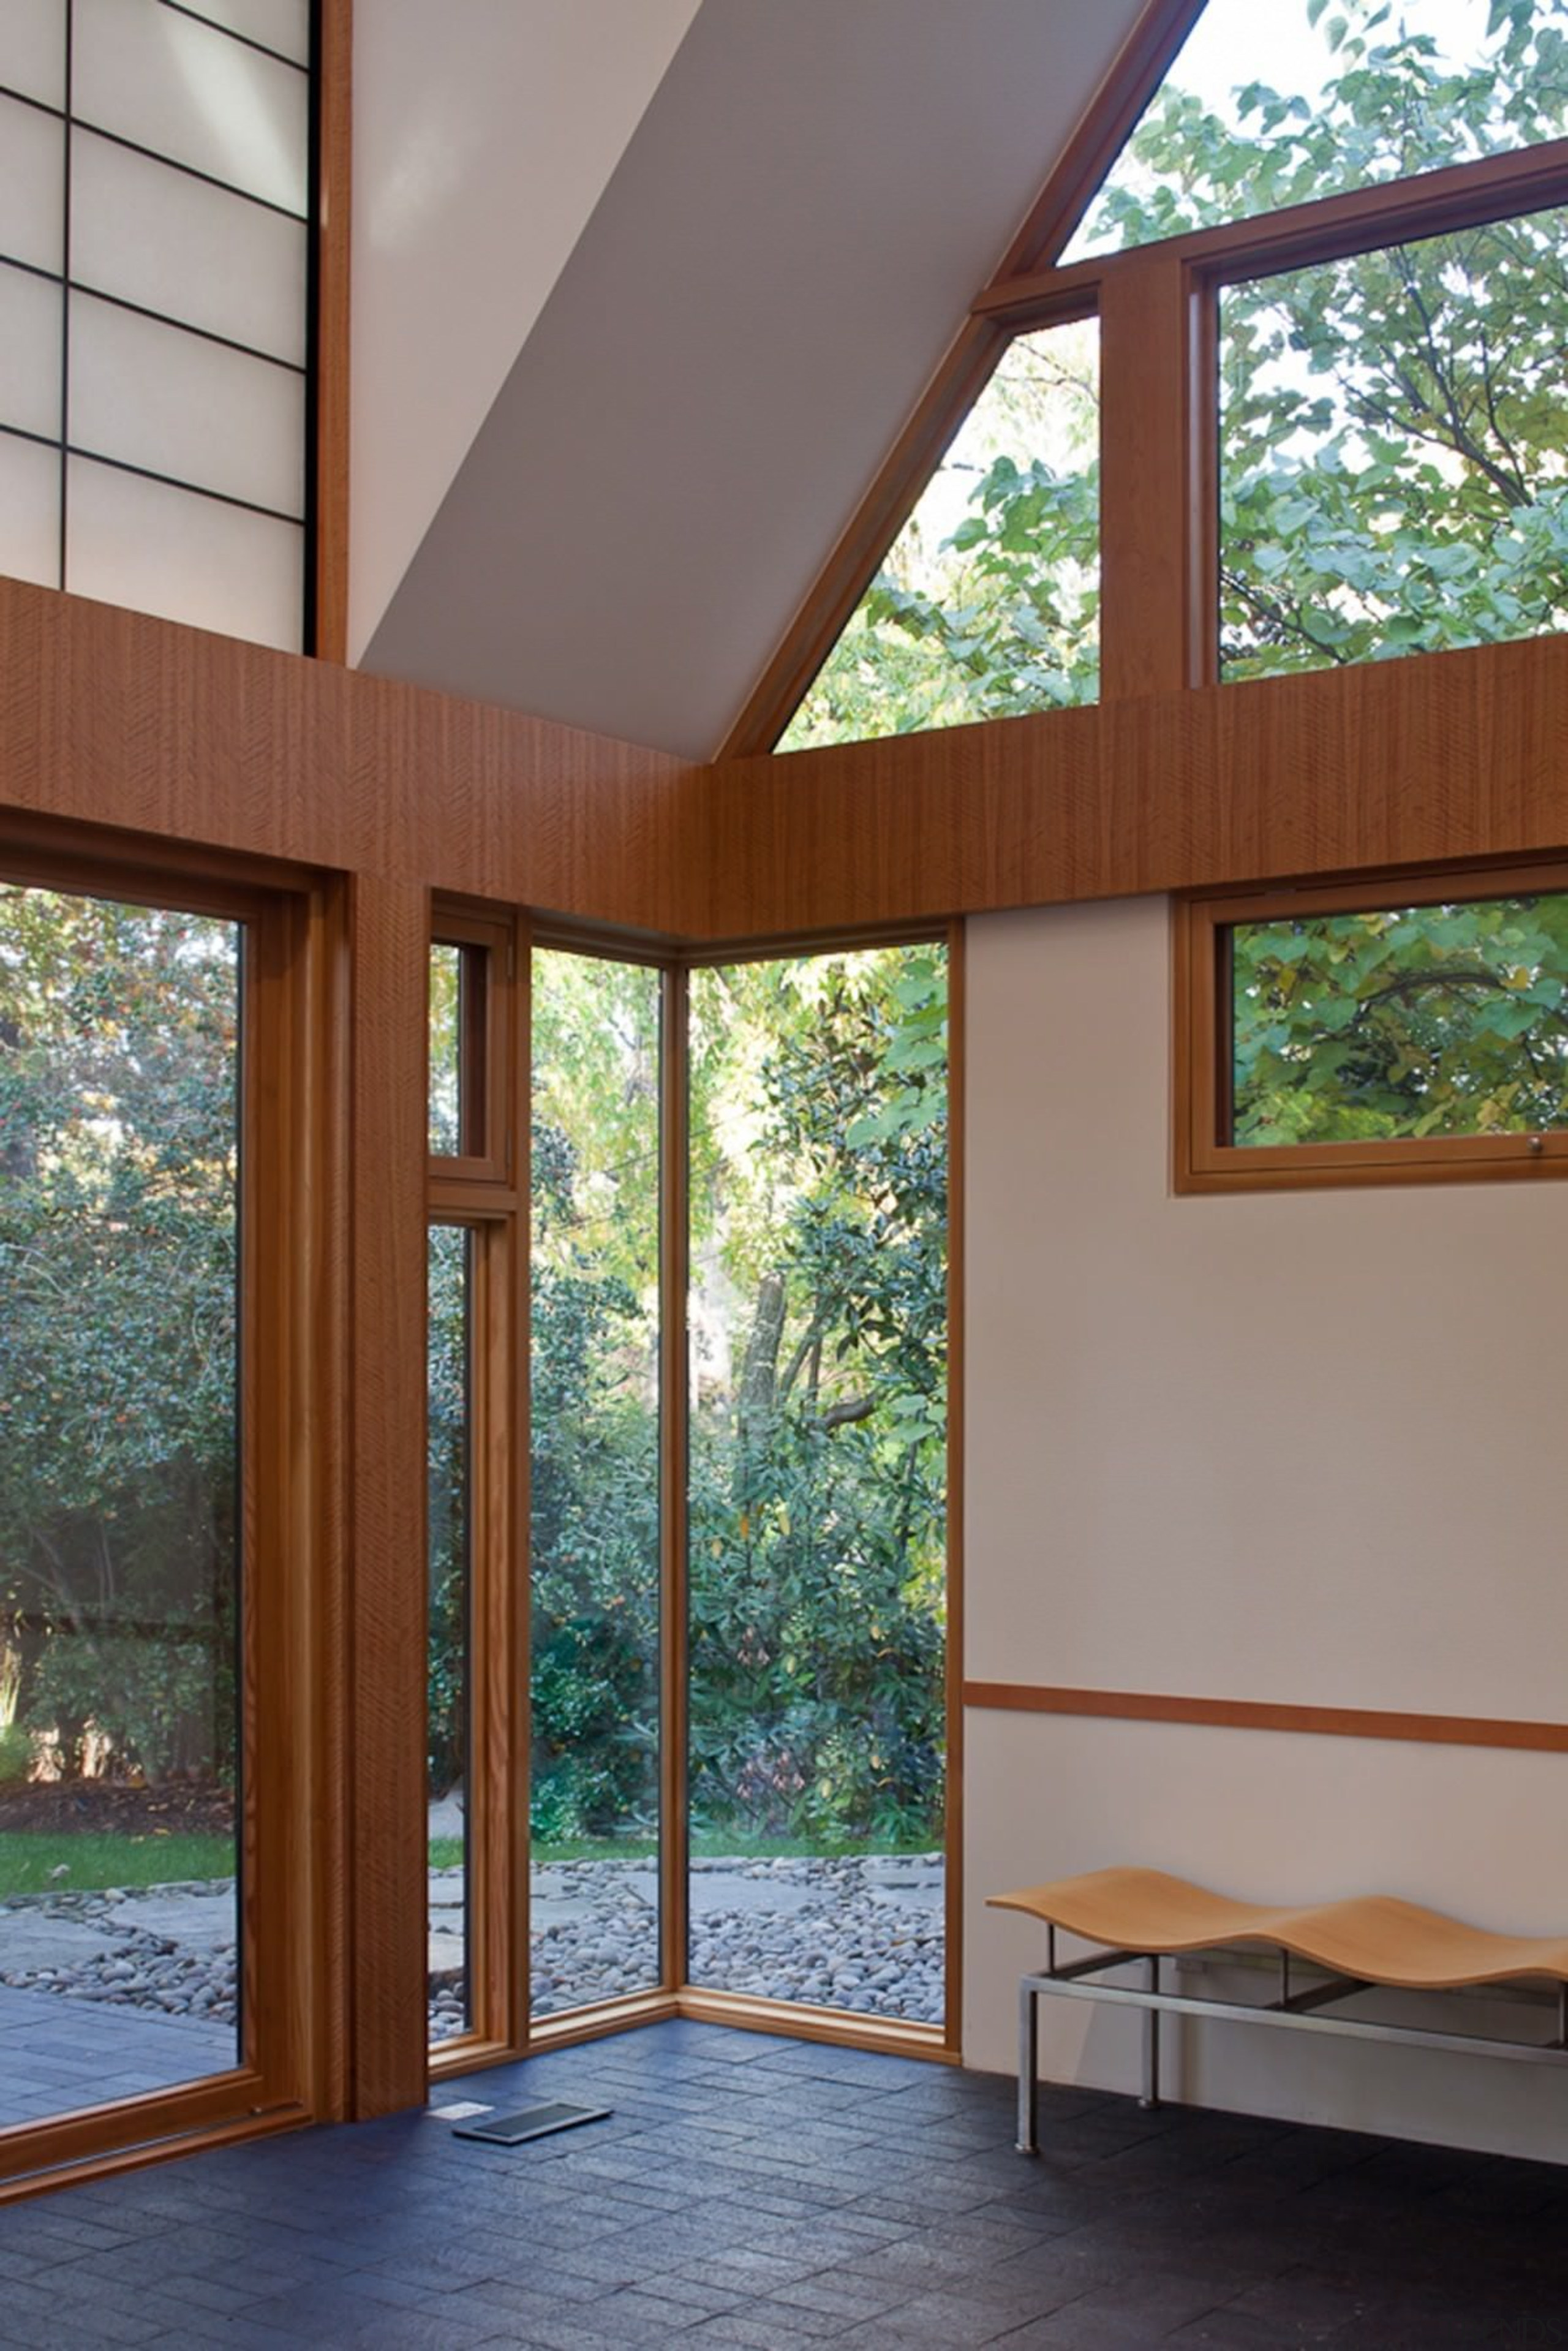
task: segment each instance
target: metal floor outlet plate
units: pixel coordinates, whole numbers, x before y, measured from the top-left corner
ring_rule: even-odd
[[[512,2147],[611,2116],[613,2110],[557,2102],[534,2105],[483,2123],[474,2122],[455,2127],[454,2137],[496,2145]]]

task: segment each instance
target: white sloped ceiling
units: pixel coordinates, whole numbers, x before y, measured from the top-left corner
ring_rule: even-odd
[[[701,758],[713,752],[1138,15],[1138,0],[704,0],[617,154],[612,152],[660,47],[650,36],[622,78],[613,122],[597,82],[516,40],[475,44],[465,66],[516,75],[516,94],[492,82],[471,138],[455,81],[425,120],[428,159],[406,158],[419,250],[377,288],[397,187],[387,141],[356,164],[355,286],[355,617],[365,667]],[[575,24],[610,31],[658,16],[665,42],[685,9],[649,0],[566,0]],[[572,159],[574,110],[587,110],[594,160],[538,234],[539,190]],[[556,134],[533,152],[501,136],[509,112],[548,120]],[[594,170],[605,184],[568,255],[558,250]],[[497,0],[461,0],[437,21],[514,17]],[[415,0],[360,0],[358,16],[418,16]],[[369,370],[371,346],[402,351],[405,380]],[[381,228],[359,190],[372,168],[381,192]],[[452,182],[434,204],[417,193],[423,172]],[[437,420],[439,446],[412,450]],[[541,86],[559,68],[559,110]],[[368,102],[361,65],[356,126]]]

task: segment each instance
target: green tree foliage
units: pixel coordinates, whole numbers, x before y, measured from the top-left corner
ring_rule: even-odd
[[[657,1805],[660,1573],[658,1356],[659,1199],[659,979],[650,969],[545,950],[534,961],[533,1231],[531,1506],[533,1773],[531,1804],[535,1834],[544,1839],[647,1835]]]
[[[1220,345],[1220,632],[1223,674],[1236,680],[1561,630],[1568,617],[1568,468],[1562,355],[1568,345],[1568,291],[1561,211],[1469,228],[1226,289]],[[1290,0],[1322,31],[1327,78],[1320,93],[1249,83],[1226,107],[1183,88],[1180,63],[1138,128],[1078,241],[1078,250],[1133,246],[1568,133],[1568,0],[1478,0],[1470,57],[1447,54],[1416,11],[1375,0]],[[989,420],[994,453],[937,553],[941,571],[913,580],[908,533],[894,550],[783,741],[785,748],[1052,706],[1093,694],[1086,601],[1062,599],[1059,583],[1096,579],[1098,517],[1091,468],[1040,467],[1023,410],[1003,403]],[[1092,432],[1092,401],[1077,429]]]
[[[0,890],[0,1633],[22,1661],[17,1718],[53,1750],[60,1768],[228,1775],[234,1763],[237,977],[235,926],[214,920],[32,889]]]
[[[1099,559],[1098,363],[1096,329],[1087,323],[1054,328],[1014,340],[924,500],[889,554],[782,740],[784,750],[1012,716],[1040,708],[1093,702],[1098,692]]]
[[[740,966],[693,976],[693,1221],[695,1379],[690,1491],[691,1802],[697,1826],[839,1844],[928,1842],[939,1835],[943,1779],[946,1132],[946,974],[939,950],[917,948]]]
[[[1231,933],[1234,1022],[1234,1140],[1242,1144],[1275,1144],[1531,1131],[1568,1125],[1568,894],[1396,909],[1239,925]]]

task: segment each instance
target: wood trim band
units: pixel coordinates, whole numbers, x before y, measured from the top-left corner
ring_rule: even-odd
[[[1162,1722],[1197,1726],[1568,1754],[1568,1723],[1300,1705],[1039,1685],[970,1681],[965,1684],[965,1704],[972,1709]]]

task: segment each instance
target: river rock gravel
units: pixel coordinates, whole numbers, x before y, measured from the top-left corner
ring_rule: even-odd
[[[704,1988],[835,2007],[870,2015],[935,2024],[942,2019],[944,1972],[944,1870],[940,1855],[695,1860],[692,1865],[690,1981]],[[606,1859],[540,1865],[533,1874],[532,1983],[536,2017],[648,1989],[657,1980],[656,1880],[650,1862]],[[451,2039],[465,2031],[463,1970],[457,1966],[432,1977],[430,2005],[432,2041]]]
[[[152,1888],[11,1896],[0,1907],[0,1984],[106,2005],[130,2007],[170,2017],[194,2017],[208,2024],[233,2025],[237,2020],[237,1969],[233,1880],[176,1883]]]

